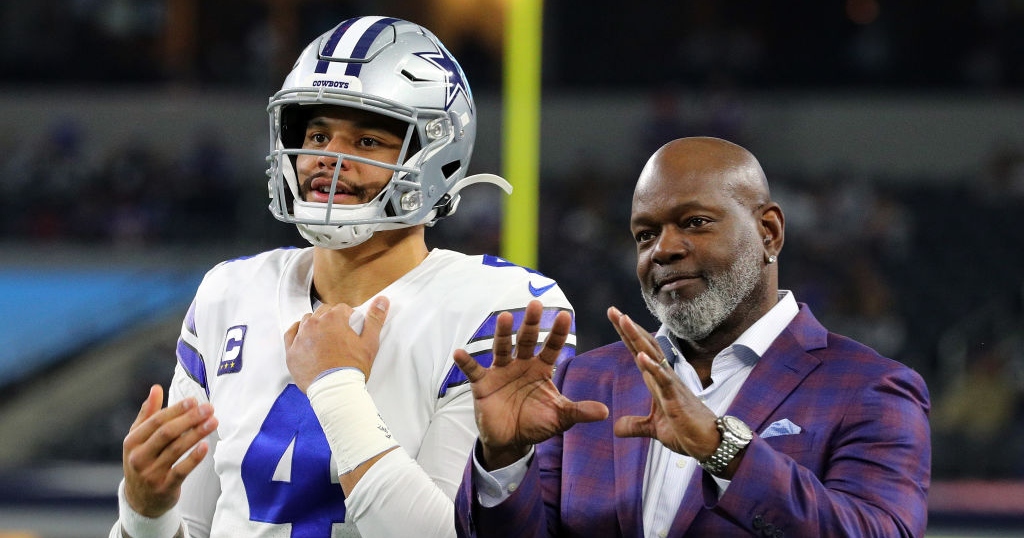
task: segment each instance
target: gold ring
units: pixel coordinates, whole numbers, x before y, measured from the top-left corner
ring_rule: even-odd
[[[668,358],[663,358],[663,359],[660,364],[663,367],[667,369],[672,369],[672,367],[670,363],[667,359]]]

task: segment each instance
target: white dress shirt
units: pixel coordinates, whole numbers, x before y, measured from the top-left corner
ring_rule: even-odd
[[[711,373],[712,383],[704,388],[695,370],[676,348],[673,338],[669,338],[675,357],[668,357],[681,380],[717,417],[724,414],[763,353],[797,314],[798,307],[792,293],[780,289],[778,303],[767,313],[744,332],[735,342],[718,353],[713,361]],[[696,459],[672,451],[656,440],[652,440],[645,470],[643,493],[643,515],[645,536],[649,538],[663,538],[667,535],[693,473],[699,469]],[[715,477],[720,496],[728,486],[729,481]],[[670,334],[663,325],[656,335],[660,340]]]

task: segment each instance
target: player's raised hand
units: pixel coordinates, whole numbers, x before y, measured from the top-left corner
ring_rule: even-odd
[[[203,439],[217,427],[217,420],[213,415],[213,408],[209,403],[197,404],[196,399],[188,398],[161,410],[164,390],[158,385],[154,385],[123,442],[123,467],[125,479],[125,495],[129,504],[137,513],[150,518],[158,517],[172,508],[178,501],[183,480],[197,466],[208,451],[208,445]]]
[[[346,304],[322,305],[313,313],[305,315],[302,320],[293,324],[285,334],[286,359],[288,368],[297,386],[304,392],[319,374],[329,369],[341,367],[356,367],[368,378],[379,346],[380,333],[387,315],[389,304],[388,299],[382,296],[374,299],[361,326],[351,323],[354,315],[360,315],[352,308]]]
[[[675,452],[703,459],[711,454],[720,441],[720,435],[715,424],[716,415],[691,392],[674,373],[656,340],[653,336],[612,306],[608,311],[608,317],[626,346],[630,350],[648,388],[652,395],[651,413],[647,417],[627,416],[619,418],[614,426],[614,433],[621,437],[647,437],[659,440],[664,445]]]
[[[538,300],[529,302],[514,347],[512,341],[513,316],[507,312],[498,315],[493,347],[493,364],[488,368],[483,367],[462,348],[454,353],[454,361],[471,382],[477,423],[485,461],[481,462],[488,469],[501,468],[519,459],[526,454],[531,446],[568,429],[576,423],[603,420],[608,416],[608,410],[602,403],[590,401],[573,402],[562,395],[552,382],[553,367],[571,327],[571,315],[564,311],[559,313],[539,353],[533,355],[539,335],[543,306]]]

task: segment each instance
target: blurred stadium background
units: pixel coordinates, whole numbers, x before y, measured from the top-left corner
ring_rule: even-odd
[[[855,337],[922,372],[933,400],[934,459],[929,536],[1019,536],[1024,534],[1024,120],[1024,2],[1017,0],[657,1],[548,1],[544,13],[539,270],[559,280],[577,308],[581,351],[615,340],[602,312],[612,303],[654,327],[639,298],[627,225],[632,184],[647,156],[665,140],[702,133],[735,140],[757,154],[788,217],[780,283],[812,306],[828,327]],[[221,260],[286,244],[303,245],[295,230],[270,218],[265,191],[266,103],[304,44],[342,19],[365,13],[404,17],[432,28],[460,59],[474,88],[481,123],[473,169],[501,171],[502,0],[216,0],[0,0],[0,413],[0,537],[64,538],[104,535],[115,517],[121,441],[151,383],[169,381],[180,320],[205,269]],[[498,253],[500,199],[488,190],[470,191],[457,215],[427,233],[432,246]]]

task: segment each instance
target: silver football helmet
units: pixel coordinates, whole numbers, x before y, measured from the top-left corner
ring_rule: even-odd
[[[381,17],[360,17],[344,21],[309,44],[297,60],[281,89],[269,101],[270,139],[268,178],[271,213],[279,220],[296,224],[302,236],[314,245],[334,249],[350,247],[364,242],[376,231],[424,224],[429,225],[457,210],[460,189],[477,182],[492,183],[510,194],[511,186],[502,178],[488,174],[465,177],[475,139],[476,125],[475,107],[467,79],[454,57],[428,29],[400,19]],[[350,107],[405,121],[410,124],[396,165],[343,154],[301,149],[306,127],[302,106],[327,105]],[[300,193],[301,178],[296,178],[295,156],[302,154],[323,155],[357,161],[392,170],[391,180],[373,200],[358,206],[304,201]],[[333,200],[339,181],[340,165],[334,171],[329,200]]]

